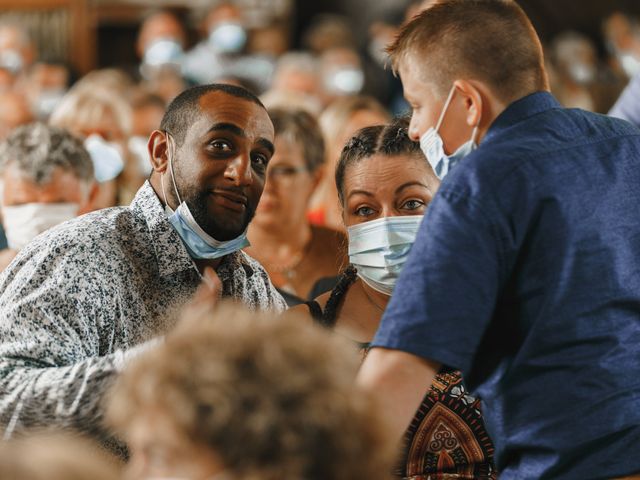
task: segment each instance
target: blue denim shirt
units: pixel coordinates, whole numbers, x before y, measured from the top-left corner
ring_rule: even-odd
[[[462,370],[469,387],[483,399],[485,419],[496,446],[497,465],[503,479],[597,479],[640,472],[640,131],[625,121],[581,111],[562,108],[550,94],[541,91],[514,102],[494,122],[478,149],[463,160],[446,178],[427,211],[418,236],[372,345],[406,351]]]

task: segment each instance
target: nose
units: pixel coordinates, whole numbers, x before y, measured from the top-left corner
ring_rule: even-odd
[[[416,113],[412,114],[409,126],[408,133],[409,137],[412,141],[416,141],[416,142],[420,140],[421,134],[418,127],[418,122],[415,114]]]
[[[235,186],[247,186],[251,184],[253,180],[253,175],[249,153],[240,155],[229,161],[229,162],[225,171],[225,179],[232,181]]]

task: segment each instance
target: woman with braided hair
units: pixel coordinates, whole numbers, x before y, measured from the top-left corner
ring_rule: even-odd
[[[343,150],[334,175],[349,239],[349,266],[342,274],[335,288],[307,305],[312,317],[318,322],[357,343],[365,356],[377,328],[413,242],[425,211],[440,183],[417,143],[410,140],[407,133],[408,121],[398,118],[387,125],[368,127],[361,130],[349,141]],[[395,474],[404,479],[448,479],[497,478],[493,462],[493,445],[485,429],[480,409],[480,401],[467,393],[459,372],[443,368],[425,397],[405,435],[403,456]]]

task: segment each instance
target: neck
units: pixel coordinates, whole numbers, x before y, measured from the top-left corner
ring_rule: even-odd
[[[358,279],[365,293],[368,298],[375,306],[379,307],[383,310],[385,310],[389,302],[391,297],[372,288],[365,282],[361,279]]]
[[[312,234],[311,227],[305,220],[287,225],[282,225],[272,228],[266,228],[254,222],[250,224],[248,231],[248,238],[251,244],[258,247],[249,247],[249,252],[260,251],[260,257],[270,263],[279,263],[279,259],[290,259],[292,254],[303,252],[311,240]]]

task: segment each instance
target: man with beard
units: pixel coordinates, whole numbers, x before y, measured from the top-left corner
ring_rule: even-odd
[[[155,343],[174,326],[178,313],[204,280],[218,283],[223,297],[231,297],[255,309],[283,310],[286,306],[260,265],[240,250],[247,245],[245,232],[256,208],[264,186],[266,166],[273,153],[274,130],[266,110],[257,98],[238,86],[210,85],[191,88],[178,96],[166,111],[159,130],[153,132],[147,145],[154,173],[140,189],[130,206],[101,210],[65,223],[41,235],[23,249],[0,279],[0,428],[5,430],[5,437],[22,430],[48,426],[71,429],[102,437],[101,404],[104,394],[128,360]]]

